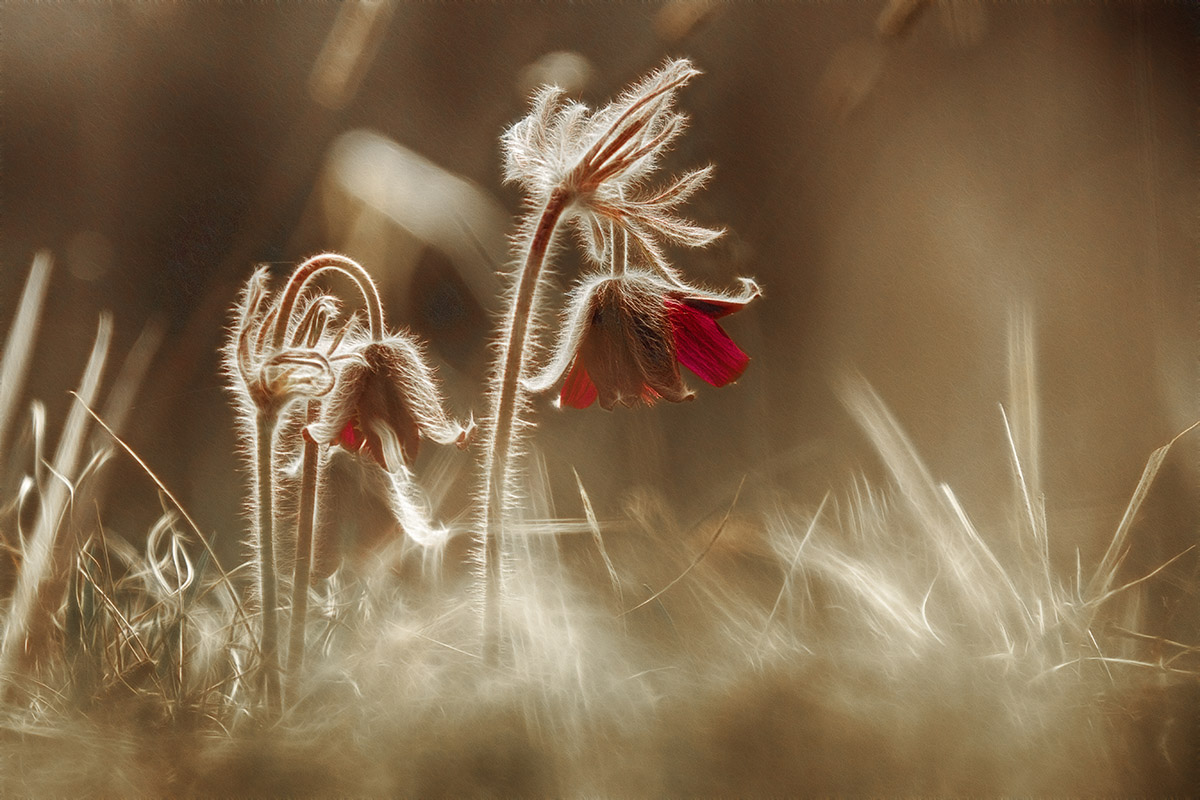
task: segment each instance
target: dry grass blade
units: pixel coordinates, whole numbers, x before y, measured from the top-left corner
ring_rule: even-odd
[[[1145,582],[1166,569],[1185,555],[1195,549],[1197,545],[1192,545],[1168,560],[1150,572],[1102,595],[1088,601],[1088,605],[1093,608],[1097,607],[1113,597],[1124,592],[1133,587]]]
[[[765,623],[759,638],[759,649],[766,637],[772,623],[784,598],[791,587],[791,581],[805,547],[815,530],[831,494],[827,491],[814,514],[807,530],[799,543],[784,575],[782,585]]]
[[[217,572],[222,583],[226,588],[234,604],[239,619],[250,631],[250,624],[238,599],[238,594],[229,575],[222,567],[213,548],[196,523],[180,502],[136,452],[108,426],[104,420],[92,410],[81,395],[72,393],[87,412],[142,469],[179,512],[200,541]]]
[[[1038,384],[1032,315],[1027,307],[1022,307],[1013,313],[1009,320],[1008,337],[1009,400],[1007,418],[1011,422],[1010,441],[1016,459],[1022,467],[1024,481],[1020,487],[1021,491],[1037,503],[1037,512],[1032,516],[1040,521],[1040,533],[1045,534],[1044,508],[1040,501],[1043,494],[1040,452],[1041,430],[1038,396]]]
[[[604,545],[600,527],[589,498],[584,488],[577,471],[573,469],[574,474],[580,495],[588,527],[596,544],[598,550],[603,560],[620,607],[624,606],[623,594],[619,577]]]
[[[710,540],[702,550],[684,570],[661,589],[637,605],[623,612],[620,616],[624,617],[652,603],[672,588],[691,572],[708,554],[720,536],[729,520],[733,510],[737,503],[745,482],[745,477],[739,484],[732,501]]]
[[[976,552],[981,553],[997,578],[1011,595],[1016,605],[1021,611],[1021,619],[1028,625],[1028,632],[1032,633],[1033,618],[1018,588],[1010,575],[980,535],[968,517],[951,488],[943,483],[941,488],[947,501]]]
[[[845,405],[869,439],[915,514],[928,543],[933,545],[953,588],[970,609],[979,625],[994,632],[993,640],[1007,647],[1010,637],[1006,628],[1004,611],[1008,598],[990,578],[976,539],[971,536],[971,528],[962,526],[961,521],[938,487],[910,439],[890,410],[864,377],[855,373],[842,378],[839,392]]]
[[[151,323],[144,328],[122,363],[107,394],[101,415],[109,424],[113,430],[119,432],[123,429],[137,393],[140,388],[164,336],[164,329],[160,324]]]
[[[53,470],[65,480],[51,482],[41,499],[38,518],[21,566],[12,602],[12,609],[6,622],[0,647],[0,686],[9,681],[17,653],[28,635],[40,588],[51,567],[59,521],[67,505],[69,478],[74,472],[86,436],[86,416],[76,407],[68,414],[54,458]],[[112,323],[110,315],[102,314],[99,321],[96,338],[76,394],[85,404],[94,400],[100,384],[112,334]]]
[[[1046,597],[1056,599],[1057,593],[1050,572],[1050,567],[1048,533],[1043,510],[1040,501],[1035,506],[1023,467],[1017,443],[1005,409],[1000,407],[1021,498],[1021,504],[1024,508],[1035,544],[1038,562],[1045,585]],[[1060,605],[1055,601],[1054,608]]]
[[[1086,602],[1108,595],[1126,551],[1125,543],[1137,513],[1145,500],[1150,488],[1170,449],[1179,439],[1200,425],[1198,421],[1179,433],[1166,444],[1155,450],[1149,458],[1129,503],[1115,532],[1114,536],[1097,569],[1083,593],[1083,597]]]
[[[884,565],[865,559],[858,559],[827,546],[815,552],[809,568],[844,588],[849,594],[860,601],[861,618],[867,625],[883,634],[892,646],[901,647],[910,653],[916,652],[915,648],[930,639],[941,641],[936,631],[930,626],[923,603],[915,602],[910,590],[915,587],[907,586]]]
[[[839,390],[843,402],[870,440],[904,496],[923,519],[938,518],[940,502],[935,490],[935,482],[913,445],[898,422],[867,380],[858,373],[843,377]]]
[[[53,261],[49,251],[40,251],[35,257],[21,297],[17,312],[6,340],[3,356],[0,360],[0,453],[5,453],[5,441],[14,409],[20,396],[35,341],[38,321],[44,302]]]

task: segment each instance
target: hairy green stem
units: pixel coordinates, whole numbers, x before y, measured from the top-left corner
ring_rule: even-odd
[[[483,656],[486,664],[495,665],[499,662],[501,579],[500,549],[510,470],[511,447],[519,403],[520,380],[523,375],[529,325],[534,316],[533,304],[538,282],[555,229],[570,201],[570,194],[557,189],[550,195],[533,231],[514,292],[507,336],[499,355],[498,391],[489,449],[485,461],[485,491],[483,503],[484,576]]]
[[[278,646],[277,599],[277,578],[275,570],[274,547],[273,479],[272,446],[278,415],[273,411],[260,410],[256,417],[257,449],[256,463],[258,500],[257,514],[260,597],[262,608],[262,626],[260,644],[262,673],[265,684],[265,698],[269,713],[273,715],[281,711],[281,700]]]

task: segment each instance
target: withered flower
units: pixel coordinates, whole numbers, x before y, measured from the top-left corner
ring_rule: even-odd
[[[427,364],[423,351],[411,335],[401,332],[382,339],[348,344],[346,356],[340,358],[335,387],[326,400],[320,421],[308,428],[308,435],[317,441],[340,446],[351,452],[363,451],[387,471],[394,472],[415,460],[421,437],[443,444],[465,445],[474,423],[463,426],[446,414],[433,371]]]
[[[675,402],[690,400],[695,394],[684,385],[679,368],[680,363],[710,385],[720,387],[738,379],[750,359],[721,328],[717,319],[740,309],[761,293],[753,280],[744,279],[741,293],[727,294],[680,286],[643,271],[629,271],[619,275],[601,275],[584,282],[576,290],[567,312],[567,320],[556,356],[544,371],[526,384],[531,391],[543,391],[563,380],[558,403],[582,410],[598,399],[601,407],[610,410],[616,405],[651,404],[660,398]]]

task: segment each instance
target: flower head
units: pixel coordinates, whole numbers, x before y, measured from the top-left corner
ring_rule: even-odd
[[[674,139],[685,129],[686,117],[672,110],[675,92],[699,73],[687,60],[670,61],[607,106],[593,113],[583,104],[565,99],[563,90],[552,86],[543,88],[534,98],[532,111],[503,135],[506,179],[519,183],[529,192],[531,204],[543,203],[555,192],[563,193],[571,200],[567,217],[573,221],[589,256],[599,264],[611,256],[615,231],[624,232],[656,268],[673,278],[660,245],[664,240],[687,246],[703,246],[721,235],[722,231],[703,227],[676,216],[675,209],[705,184],[711,173],[710,167],[689,171],[660,188],[648,189],[643,186]]]
[[[738,310],[760,294],[757,284],[746,278],[739,294],[722,294],[673,284],[647,272],[629,271],[623,274],[595,276],[578,287],[568,308],[567,320],[556,356],[545,370],[526,385],[532,391],[543,391],[563,379],[558,403],[583,409],[598,399],[602,408],[611,409],[616,405],[650,404],[660,398],[675,402],[691,399],[695,394],[684,385],[678,365],[682,364],[710,385],[720,387],[738,379],[750,359],[719,326],[717,319]]]
[[[341,356],[335,388],[325,402],[321,420],[308,428],[307,435],[318,441],[340,446],[352,452],[364,451],[385,470],[394,472],[415,459],[421,438],[427,438],[439,443],[465,445],[473,427],[472,422],[464,427],[447,414],[431,368],[427,365],[424,354],[414,338],[404,333],[396,333],[378,341],[368,341],[349,344],[347,353]]]
[[[276,347],[272,340],[280,313],[278,299],[270,300],[267,288],[267,268],[260,268],[250,277],[239,305],[241,311],[226,352],[227,366],[236,394],[249,400],[251,406],[260,413],[276,415],[296,399],[321,397],[332,389],[334,378],[329,360],[316,344],[324,334],[333,300],[321,296],[296,309],[284,323],[293,333],[282,346]]]

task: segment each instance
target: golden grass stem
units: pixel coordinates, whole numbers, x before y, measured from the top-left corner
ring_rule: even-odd
[[[663,595],[677,584],[693,570],[709,553],[724,530],[737,503],[745,483],[745,477],[743,477],[731,503],[714,533],[706,545],[683,571],[662,588],[640,603],[621,613],[622,618],[648,605]]]

